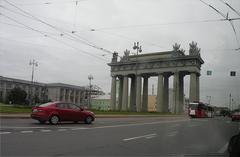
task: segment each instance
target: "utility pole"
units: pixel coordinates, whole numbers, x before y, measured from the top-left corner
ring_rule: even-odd
[[[32,71],[31,80],[30,93],[29,98],[30,102],[29,102],[31,106],[33,102],[33,94],[34,80],[34,71],[35,67],[39,66],[38,65],[38,62],[33,59],[34,60],[30,60],[29,65],[32,66]]]
[[[91,108],[91,88],[92,90],[91,80],[93,80],[93,76],[90,74],[89,76],[88,74],[89,83],[89,87],[90,87],[89,91],[88,104],[88,108]]]
[[[232,101],[231,97],[231,93],[230,92],[229,99],[229,109],[231,112],[231,99]]]

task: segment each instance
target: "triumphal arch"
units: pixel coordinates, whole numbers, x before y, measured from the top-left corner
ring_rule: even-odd
[[[111,110],[132,111],[140,112],[143,111],[147,111],[148,106],[148,79],[153,76],[158,77],[156,107],[157,112],[168,112],[169,96],[169,77],[173,75],[173,113],[183,113],[184,93],[184,75],[190,75],[190,82],[189,101],[199,101],[199,81],[201,66],[204,62],[200,55],[200,49],[198,48],[196,43],[193,42],[188,45],[190,45],[189,54],[185,55],[184,51],[179,49],[180,46],[176,45],[173,47],[173,51],[150,53],[141,54],[135,55],[130,55],[129,51],[125,51],[124,55],[119,61],[118,53],[113,53],[112,62],[107,64],[111,67],[111,75],[112,79],[111,88]],[[117,81],[119,82],[117,89]],[[118,89],[118,95],[116,94]]]

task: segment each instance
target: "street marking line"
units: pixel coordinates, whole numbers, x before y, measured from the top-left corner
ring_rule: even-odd
[[[228,142],[222,147],[220,148],[222,149],[219,149],[218,153],[225,153],[227,151],[228,143]]]
[[[42,132],[51,132],[51,130],[39,130]]]
[[[155,122],[143,123],[126,124],[118,125],[101,126],[97,127],[87,128],[90,129],[95,129],[110,128],[120,127],[135,126],[147,125],[158,124],[172,123],[179,122],[185,122],[190,120],[188,119],[186,120],[174,120],[166,121],[162,121],[158,122],[160,121]]]
[[[89,129],[91,128],[73,128],[70,130],[80,130]]]
[[[168,134],[166,135],[170,137],[177,135],[178,131],[173,131],[175,132],[172,132]]]
[[[192,127],[201,126],[199,124],[192,124],[187,127]]]
[[[16,127],[5,126],[1,126],[2,129],[36,129],[34,128],[39,129],[44,129],[45,128],[45,129],[50,127]]]
[[[172,125],[169,127],[179,127],[181,125],[179,124],[174,124],[176,125]]]
[[[133,137],[129,138],[123,139],[123,141],[127,141],[134,140],[142,138],[148,138],[152,137],[152,138],[156,136],[158,134],[154,133],[152,134],[148,134],[146,135]]]
[[[10,134],[12,132],[0,132],[0,134]]]
[[[58,131],[67,131],[67,129],[58,129]]]
[[[148,136],[144,138],[149,139],[156,137],[157,136]]]
[[[31,131],[21,131],[21,133],[32,133],[34,131],[29,130]]]

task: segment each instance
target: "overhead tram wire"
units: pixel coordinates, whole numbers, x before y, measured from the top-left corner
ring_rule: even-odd
[[[130,28],[145,27],[150,27],[159,26],[170,25],[181,24],[202,23],[216,22],[223,21],[227,21],[224,16],[224,19],[215,19],[203,20],[189,21],[177,22],[161,23],[150,24],[136,25],[127,25],[123,26],[111,27],[106,27],[92,29],[95,31],[104,30],[124,29]],[[230,18],[232,19],[228,19],[229,20],[233,21],[238,20],[240,20],[240,18]]]
[[[108,61],[104,59],[92,54],[88,52],[72,46],[66,43],[52,37],[46,34],[39,30],[35,29],[20,22],[8,16],[1,13],[0,14],[0,15],[8,19],[17,23],[18,24],[22,25],[30,30],[37,32],[45,36],[46,37],[47,37],[58,42],[61,42],[62,44],[67,45],[67,46],[79,51],[83,53],[84,54],[86,54],[92,57],[94,57],[104,61]]]
[[[132,38],[122,35],[114,33],[110,32],[112,33],[108,33],[105,31],[100,30],[96,30],[94,31],[98,32],[112,36],[120,38],[126,39],[130,41],[136,41],[136,39]],[[165,48],[161,46],[160,45],[148,42],[144,41],[141,42],[148,44],[147,45],[155,46],[161,48]]]
[[[15,5],[7,0],[2,0],[5,2],[21,11],[26,14],[30,16],[31,16],[31,18],[40,22],[60,32],[61,32],[61,34],[70,36],[71,37],[76,39],[76,38],[67,32],[62,31],[61,29],[40,19],[31,14]],[[108,53],[113,53],[113,52],[106,49],[100,47],[93,44],[91,44],[85,41],[82,40],[84,39],[79,40],[77,39],[78,41],[82,42],[82,43],[97,49]]]
[[[222,0],[219,0],[227,6],[239,16],[240,16],[240,12],[235,9],[229,4],[226,2]]]
[[[238,38],[235,27],[234,28],[233,20],[229,18],[228,19],[228,15],[229,14],[225,15],[221,12],[215,8],[211,5],[201,0],[200,1],[209,7],[210,7],[223,17],[224,17],[227,22],[228,20],[232,28],[237,42],[238,48],[235,49],[237,52],[240,47],[239,39]]]
[[[9,9],[9,8],[2,5],[0,5],[0,7],[11,12],[19,15],[20,13],[20,15],[28,18],[30,17],[26,15],[21,13],[22,12],[13,11],[15,10]]]
[[[83,1],[87,1],[85,0],[67,0],[65,1],[57,0],[54,2],[55,1],[50,1],[35,3],[15,3],[18,5],[22,5],[20,6],[27,5],[56,5],[63,4],[66,3],[64,4],[71,3],[75,3],[76,1],[80,2]]]

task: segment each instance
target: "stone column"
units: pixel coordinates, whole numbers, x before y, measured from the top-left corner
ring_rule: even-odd
[[[142,76],[138,75],[136,77],[136,106],[137,112],[140,112],[142,107],[141,104],[141,87],[142,89],[141,85],[142,87],[142,82],[141,77]]]
[[[189,96],[190,102],[197,101],[197,74],[195,73],[191,73],[190,76],[190,89]]]
[[[179,73],[177,72],[174,73],[173,89],[173,110],[172,108],[173,113],[177,113],[178,112],[179,102],[179,98],[180,97],[179,93],[180,95],[179,90],[179,86],[180,88],[179,83]]]
[[[39,87],[39,91],[38,96],[40,100],[42,100],[42,96],[41,98],[42,94],[41,96],[42,92],[42,88],[40,87]]]
[[[63,101],[67,101],[65,100],[66,94],[66,89],[63,88]]]
[[[196,94],[197,92],[196,97],[196,101],[199,101],[200,99],[200,80],[199,79],[200,75],[197,75],[196,80]]]
[[[68,97],[68,102],[71,102],[71,90],[69,88],[68,92],[69,90]]]
[[[144,76],[143,88],[143,92],[142,105],[142,110],[143,112],[147,112],[148,110],[148,79],[149,77],[148,76]]]
[[[74,105],[76,103],[75,99],[76,101],[76,90],[74,88],[73,93],[73,101]]]
[[[163,112],[170,112],[168,111],[169,101],[169,75],[165,74],[164,77],[163,94],[164,92],[163,97]]]
[[[163,112],[163,106],[164,98],[163,100],[164,95],[163,86],[163,74],[158,74],[158,80],[157,95],[157,107],[156,105],[157,112]]]
[[[78,92],[78,104],[81,105],[82,105],[81,102],[82,91],[80,89]]]
[[[116,76],[112,76],[111,92],[111,98],[110,102],[111,110],[115,110],[116,108]]]
[[[136,111],[136,78],[134,75],[131,79],[131,83],[130,96],[130,111]]]
[[[123,111],[127,111],[128,109],[128,77],[126,74],[123,79],[123,88],[122,103],[122,109]]]
[[[3,102],[6,102],[7,92],[7,82],[4,82],[3,85]]]
[[[177,109],[177,113],[183,113],[184,99],[184,76],[185,75],[181,74],[179,76],[179,103]]]
[[[119,80],[119,86],[118,99],[118,110],[121,110],[122,108],[122,96],[123,92],[122,94],[123,90],[123,79],[120,75]]]

